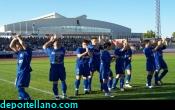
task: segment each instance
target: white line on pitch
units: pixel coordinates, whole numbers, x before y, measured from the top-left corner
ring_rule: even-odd
[[[126,93],[122,94],[122,93],[118,95],[123,96],[136,95],[149,95],[162,94],[168,94],[173,93],[175,92],[170,92],[166,91],[168,92],[154,92],[142,93],[132,93],[124,94]]]
[[[53,95],[53,93],[43,90],[30,86],[29,87],[29,88],[34,90],[42,92],[48,94]],[[13,84],[14,86],[14,82],[3,79],[0,79],[2,81],[6,82],[10,84]]]

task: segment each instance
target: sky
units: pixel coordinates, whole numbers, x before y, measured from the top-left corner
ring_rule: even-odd
[[[155,31],[155,0],[1,0],[0,5],[0,26],[6,24],[23,21],[32,19],[33,18],[55,12],[67,17],[75,17],[86,14],[88,19],[93,19],[105,21],[110,22],[121,25],[131,28],[132,32],[141,33],[148,31],[146,30],[151,30]],[[175,30],[175,8],[174,3],[175,5],[175,0],[161,0],[161,21],[162,35],[167,37],[168,36],[170,37]]]

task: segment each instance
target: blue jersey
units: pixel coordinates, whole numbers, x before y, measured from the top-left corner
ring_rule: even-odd
[[[79,58],[77,58],[76,63],[79,64],[88,64],[89,63],[89,59],[90,59],[88,54],[85,55]],[[77,54],[81,54],[87,51],[86,50],[85,48],[77,48],[76,53]]]
[[[166,46],[164,46],[160,48],[155,51],[154,54],[155,60],[156,70],[160,70],[161,68],[166,69],[167,67],[167,65],[163,58],[163,50],[166,49]]]
[[[128,59],[132,57],[132,51],[133,50],[129,49],[125,51],[125,55],[124,59],[125,57],[125,61],[127,64],[131,63],[131,59]]]
[[[146,49],[145,47],[143,51],[146,57],[146,70],[149,71],[154,71],[155,69],[155,60],[154,56],[153,49],[152,47],[147,47]]]
[[[89,51],[92,55],[90,58],[90,63],[99,63],[100,65],[100,48],[98,47],[93,46],[95,45],[88,45],[88,49]]]
[[[62,47],[61,47],[57,49],[51,48],[46,48],[45,51],[49,57],[51,66],[49,76],[49,80],[52,81],[58,81],[60,79],[61,81],[65,81],[66,79],[66,73],[64,65],[64,63],[65,49]]]
[[[16,87],[28,87],[30,82],[30,73],[32,70],[30,66],[31,61],[32,57],[32,53],[31,49],[27,48],[26,50],[22,50],[17,52],[16,55],[17,53],[17,74],[16,83]]]
[[[45,49],[45,53],[49,56],[50,62],[52,64],[64,64],[64,63],[65,49],[62,47],[61,47],[57,49],[51,48],[52,47],[48,48]]]
[[[132,51],[133,50],[129,49],[125,51],[125,55],[124,60],[125,58],[124,66],[125,64],[125,70],[129,70],[127,69],[131,70],[132,69],[131,64]]]
[[[88,54],[87,54],[83,56],[82,55],[79,59],[77,56],[76,65],[76,75],[84,75],[82,76],[86,77],[90,75],[89,60],[90,59]],[[81,48],[77,48],[76,52],[77,54],[81,54],[87,51],[85,50],[87,49]]]
[[[90,70],[92,72],[98,71],[99,73],[100,69],[100,51],[101,47],[99,46],[97,47],[93,45],[88,45],[88,49],[90,54],[91,54],[89,62]]]
[[[148,63],[153,63],[154,61],[154,56],[153,51],[151,47],[147,47],[149,48],[144,48],[144,50],[143,51],[146,57]]]
[[[125,51],[121,49],[123,48],[116,48],[114,53],[115,55],[116,57],[117,55],[116,63],[115,67],[117,75],[118,74],[124,74],[124,63],[125,59],[124,61],[125,53]]]
[[[163,50],[166,49],[166,46],[164,46],[160,48],[155,51],[154,55],[156,59],[160,59],[158,58],[162,59],[163,57]]]
[[[17,73],[25,72],[29,73],[27,72],[31,72],[31,68],[30,65],[32,57],[32,52],[30,48],[25,49],[27,50],[22,50],[17,52],[16,55],[17,53]]]
[[[122,48],[119,48],[115,49],[115,53],[114,51],[115,56],[119,57],[116,59],[116,63],[120,63],[122,65],[124,62],[125,55],[125,51],[122,50]]]
[[[102,52],[101,50],[101,58],[100,56],[101,60],[101,64],[103,64],[107,66],[111,66],[110,65],[112,58],[110,54],[107,50],[103,50]]]

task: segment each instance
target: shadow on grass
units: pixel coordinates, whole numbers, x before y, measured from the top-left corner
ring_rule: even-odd
[[[112,98],[108,97],[105,97],[103,92],[99,91],[95,91],[94,93],[92,92],[91,94],[87,95],[83,95],[79,97],[76,97],[76,99],[81,100],[175,100],[175,83],[165,83],[163,86],[159,87],[155,87],[151,89],[146,88],[145,85],[141,84],[143,85],[138,84],[133,86],[133,88],[129,89],[127,89],[123,92],[122,92],[118,89],[114,91],[112,91],[112,95],[116,97]]]

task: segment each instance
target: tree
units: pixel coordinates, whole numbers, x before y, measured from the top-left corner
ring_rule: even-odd
[[[154,31],[150,30],[151,31],[147,31],[145,34],[144,32],[144,38],[155,38],[156,36]]]
[[[173,32],[172,37],[175,38],[175,32]]]

